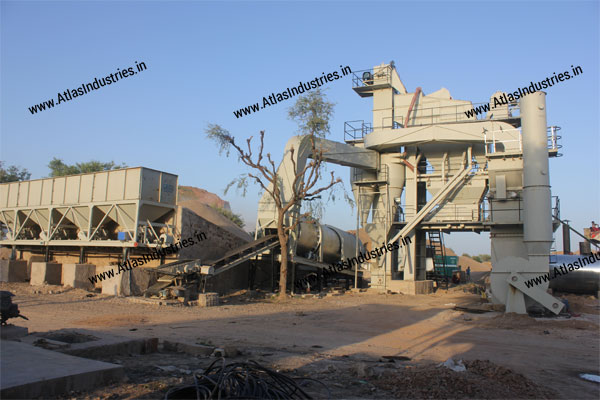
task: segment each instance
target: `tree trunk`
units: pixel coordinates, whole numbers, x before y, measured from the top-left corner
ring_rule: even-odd
[[[288,258],[288,250],[287,246],[288,242],[288,237],[285,233],[283,225],[283,217],[281,214],[278,219],[277,228],[280,245],[281,254],[280,273],[280,291],[279,298],[281,299],[286,298],[287,282]]]
[[[280,278],[280,291],[279,298],[281,299],[286,298],[287,282],[288,253],[287,250],[287,240],[283,240],[280,236],[281,252]]]

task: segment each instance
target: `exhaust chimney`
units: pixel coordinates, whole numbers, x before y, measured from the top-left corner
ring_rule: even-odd
[[[540,91],[527,95],[521,99],[521,109],[523,152],[523,181],[524,213],[524,242],[527,248],[530,260],[537,257],[548,257],[552,241],[552,221],[547,138],[545,93]]]
[[[580,255],[590,255],[592,254],[591,250],[591,246],[589,242],[587,241],[582,241],[584,242],[579,242],[579,251]]]
[[[569,220],[565,220],[562,226],[563,249],[563,254],[568,255],[566,254],[571,254],[570,245],[570,229],[568,224]]]

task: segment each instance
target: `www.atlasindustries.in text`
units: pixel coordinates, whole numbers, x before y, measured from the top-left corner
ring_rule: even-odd
[[[352,72],[349,66],[343,67],[340,64],[341,72],[341,77],[337,70],[329,74],[322,73],[321,77],[316,78],[306,83],[300,82],[297,87],[288,88],[284,91],[279,93],[273,93],[267,97],[263,97],[263,101],[262,108],[258,103],[233,111],[234,115],[239,118],[265,108],[266,106],[270,106],[298,95],[321,86],[328,82],[339,79],[351,73]]]
[[[117,71],[103,78],[95,78],[93,82],[86,83],[75,89],[66,89],[63,93],[57,93],[57,101],[56,105],[66,102],[100,88],[117,82],[125,77],[132,76],[147,69],[147,68],[144,62],[138,63],[136,60],[136,67],[137,71],[134,71],[133,67],[125,68],[121,69],[117,67]],[[55,106],[54,98],[33,106],[28,108],[32,115],[33,114]]]

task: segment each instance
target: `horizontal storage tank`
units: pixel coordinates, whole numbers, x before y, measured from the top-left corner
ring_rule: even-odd
[[[7,208],[80,204],[84,203],[107,202],[125,200],[143,200],[176,206],[177,194],[177,175],[142,167],[123,169],[26,181],[0,184],[0,208]]]
[[[600,290],[600,261],[598,261],[600,254],[596,253],[598,257],[591,255],[552,255],[550,258],[550,275],[549,288],[562,292],[581,294],[592,294],[597,295]],[[578,260],[580,265],[587,264],[571,272],[564,273],[559,269],[564,263],[564,268],[568,270],[568,263],[572,264]],[[554,267],[558,268],[561,275],[554,278]]]

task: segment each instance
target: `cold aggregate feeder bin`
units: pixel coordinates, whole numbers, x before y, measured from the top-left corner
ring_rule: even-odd
[[[178,176],[172,174],[142,167],[124,169],[9,183],[0,185],[0,218],[5,234],[1,245],[38,245],[130,247],[154,246],[158,243],[161,233],[172,234],[177,198]]]

